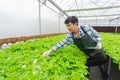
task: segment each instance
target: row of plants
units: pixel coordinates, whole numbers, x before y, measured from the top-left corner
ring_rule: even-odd
[[[105,49],[107,55],[109,55],[113,62],[117,64],[120,70],[120,33],[101,33],[102,41],[103,48]]]
[[[15,44],[14,44],[7,48],[1,51],[0,52],[0,80],[38,80],[89,80],[85,77],[88,73],[87,70],[87,66],[85,66],[86,61],[87,57],[84,53],[79,50],[75,45],[69,45],[64,48],[59,49],[59,50],[52,53],[49,56],[45,57],[42,56],[42,53],[46,51],[51,48],[54,45],[64,38],[65,35],[59,35],[59,36],[43,38],[39,39],[31,40],[25,41],[27,42],[22,42]]]
[[[49,37],[31,40],[29,40],[25,42],[20,42],[16,44],[12,44],[11,46],[0,51],[0,80],[88,80],[86,77],[87,74],[89,74],[87,70],[86,61],[88,57],[74,45],[72,44],[69,45],[56,51],[51,53],[49,56],[45,57],[41,56],[43,55],[41,54],[49,49],[65,37],[65,35],[58,35],[60,36]],[[110,56],[113,59],[114,63],[118,64],[120,68],[120,50],[119,52],[120,46],[120,34],[110,33],[100,33],[102,40],[103,47],[106,52],[106,54]]]

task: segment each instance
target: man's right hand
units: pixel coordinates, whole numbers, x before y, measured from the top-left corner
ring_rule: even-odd
[[[42,54],[43,57],[47,56],[54,50],[52,49],[51,49],[47,51]]]

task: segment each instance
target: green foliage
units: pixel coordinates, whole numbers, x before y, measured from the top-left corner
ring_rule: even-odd
[[[57,51],[53,52],[48,56],[46,57],[42,57],[42,53],[46,51],[56,44],[57,43],[64,38],[65,35],[59,35],[61,36],[50,37],[32,40],[29,40],[25,42],[21,42],[17,44],[14,44],[7,48],[0,51],[0,80],[89,80],[85,77],[88,73],[87,70],[87,66],[85,66],[87,58],[87,56],[74,45],[71,44],[67,46],[64,47],[66,48],[62,48]],[[100,33],[102,40],[103,47],[105,50],[107,55],[109,55],[113,60],[116,63],[120,66],[120,43],[120,34],[108,33]]]
[[[46,57],[42,57],[42,53],[46,51],[56,44],[57,43],[64,38],[65,35],[59,35],[61,36],[43,38],[39,39],[31,40],[29,40],[25,42],[19,42],[21,43],[11,45],[10,47],[0,51],[0,80],[89,80],[84,76],[88,74],[87,70],[87,66],[85,66],[86,60],[87,60],[87,56],[82,52],[74,45],[69,45],[64,48],[59,49],[59,50],[52,53],[48,56]]]
[[[101,36],[103,40],[102,39],[103,46],[105,50],[107,55],[109,55],[113,60],[113,62],[119,65],[119,70],[120,68],[120,33],[115,33],[117,34],[113,33],[101,33]]]

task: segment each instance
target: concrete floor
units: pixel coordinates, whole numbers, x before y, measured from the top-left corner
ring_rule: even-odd
[[[110,79],[108,80],[120,80],[120,70],[118,69],[118,65],[117,65],[113,63],[111,63],[110,75]],[[91,72],[90,76],[90,79],[93,80],[102,80],[100,71],[98,67],[96,66],[90,68],[90,74]]]

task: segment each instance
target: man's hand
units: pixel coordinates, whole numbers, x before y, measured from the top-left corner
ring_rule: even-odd
[[[54,50],[52,49],[51,49],[47,51],[42,54],[43,57],[47,56]]]

